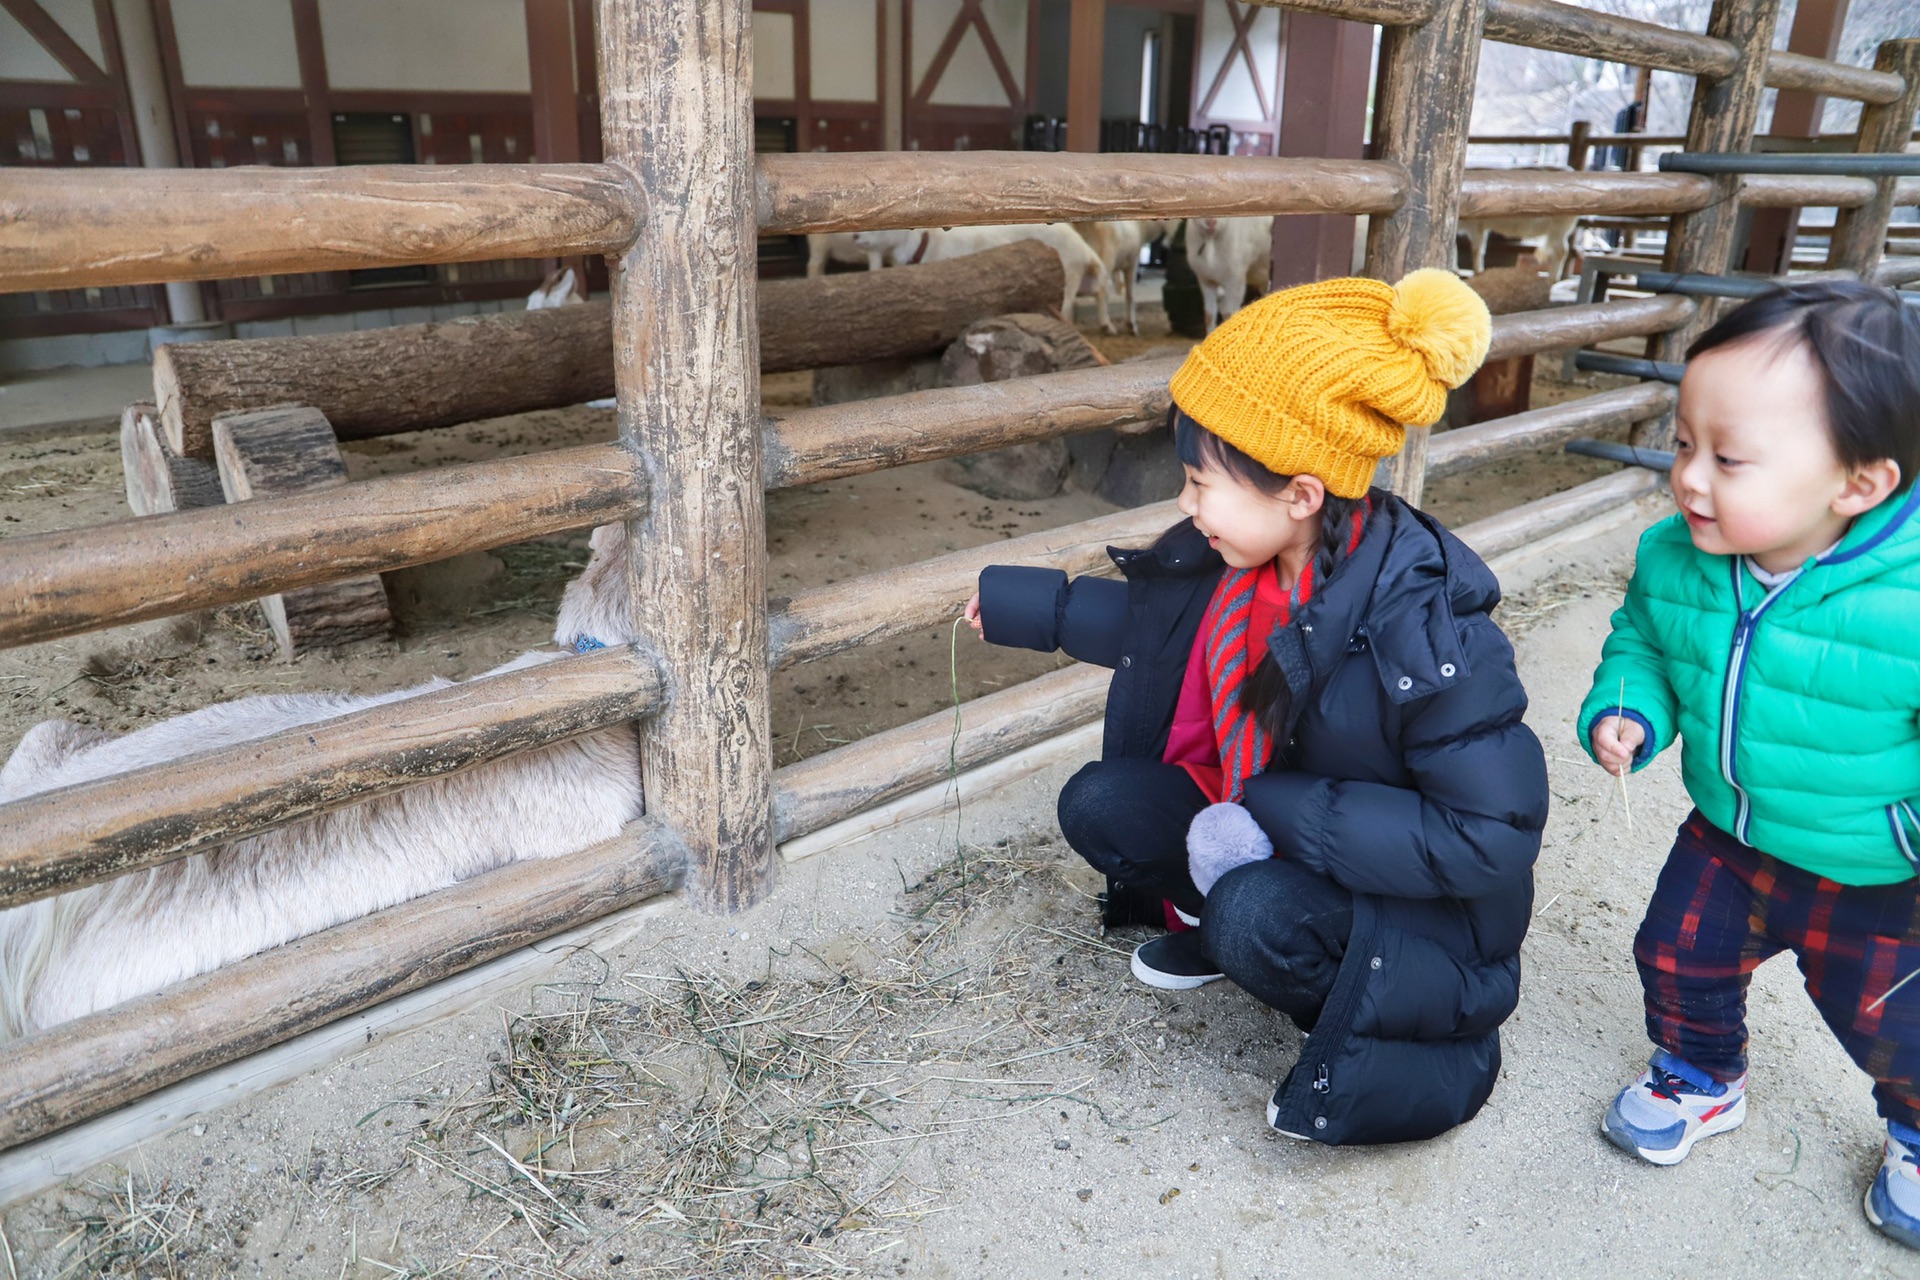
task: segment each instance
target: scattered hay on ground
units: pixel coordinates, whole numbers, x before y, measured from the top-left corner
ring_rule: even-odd
[[[1616,602],[1624,597],[1631,567],[1598,574],[1585,571],[1558,571],[1531,587],[1505,596],[1493,615],[1511,641],[1517,640],[1552,617],[1557,611],[1579,600],[1597,597]]]

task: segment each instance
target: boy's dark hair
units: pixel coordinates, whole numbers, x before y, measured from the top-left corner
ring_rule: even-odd
[[[1920,477],[1920,310],[1907,306],[1894,290],[1852,281],[1819,281],[1784,285],[1742,304],[1701,335],[1686,351],[1689,359],[1760,335],[1803,343],[1824,375],[1829,433],[1842,464],[1850,469],[1886,458],[1900,466],[1900,491]]]
[[[1169,410],[1169,422],[1174,434],[1177,455],[1182,463],[1198,470],[1216,468],[1269,496],[1279,496],[1295,477],[1275,473],[1180,410],[1177,405]],[[1240,688],[1241,706],[1255,715],[1263,731],[1276,740],[1283,732],[1291,710],[1291,693],[1275,661],[1258,662]],[[1321,539],[1312,570],[1316,591],[1326,582],[1346,556],[1356,513],[1362,509],[1367,498],[1347,498],[1326,492],[1321,509]]]

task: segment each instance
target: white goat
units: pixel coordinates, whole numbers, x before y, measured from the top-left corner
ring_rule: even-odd
[[[1111,284],[1119,287],[1124,298],[1129,332],[1137,336],[1139,332],[1134,289],[1141,250],[1170,227],[1171,223],[1152,221],[1117,220],[1111,221],[1074,224],[1074,230],[1082,236],[1104,264]],[[1110,334],[1118,332],[1110,316],[1108,293],[1101,291],[1096,294],[1102,332]]]
[[[1476,275],[1485,270],[1486,252],[1491,235],[1497,233],[1511,240],[1541,245],[1533,254],[1542,261],[1550,280],[1558,281],[1570,254],[1570,242],[1581,215],[1567,214],[1460,219],[1459,232],[1469,238],[1472,269]]]
[[[1220,321],[1231,316],[1243,305],[1249,284],[1265,291],[1271,281],[1272,217],[1247,218],[1191,218],[1186,221],[1186,255],[1201,289],[1206,332],[1211,333]]]
[[[528,297],[526,309],[531,311],[578,304],[587,300],[584,286],[577,278],[574,269],[570,267],[549,273],[538,288]]]
[[[807,236],[809,255],[806,274],[811,280],[824,277],[829,261],[853,265],[863,264],[870,270],[877,270],[886,265],[883,253],[862,249],[855,241],[855,233],[813,233]]]
[[[612,837],[642,813],[637,738],[623,725],[524,753],[172,862],[0,912],[0,1042],[107,1007],[339,923],[391,906],[512,862],[567,855]],[[438,680],[383,695],[267,695],[218,704],[117,737],[65,721],[45,721],[29,730],[0,772],[0,801],[7,801],[221,747],[449,686]],[[612,645],[628,642],[625,531],[615,524],[595,531],[588,568],[565,590],[555,640],[568,648],[584,636]],[[535,651],[486,674],[499,674],[555,660],[557,653]]]
[[[1061,314],[1071,324],[1074,298],[1083,291],[1094,293],[1105,315],[1107,282],[1107,271],[1089,244],[1066,223],[894,231],[865,231],[853,233],[854,240],[865,252],[886,254],[893,266],[947,260],[1030,239],[1049,244],[1061,258],[1065,280]]]

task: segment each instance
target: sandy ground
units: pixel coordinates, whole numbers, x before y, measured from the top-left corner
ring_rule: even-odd
[[[1508,611],[1556,795],[1502,1084],[1479,1119],[1439,1141],[1341,1152],[1274,1137],[1263,1122],[1264,1100],[1299,1048],[1300,1033],[1225,984],[1177,997],[1132,984],[1125,954],[1145,934],[1100,935],[1090,901],[1097,882],[1058,841],[1051,799],[1072,766],[1058,766],[967,808],[963,821],[922,821],[789,867],[769,903],[721,922],[663,903],[626,939],[570,956],[558,974],[199,1120],[0,1215],[18,1275],[507,1276],[1058,1276],[1920,1274],[1920,1260],[1875,1236],[1857,1209],[1878,1148],[1869,1088],[1826,1035],[1784,961],[1764,966],[1755,985],[1752,1120],[1672,1171],[1640,1165],[1597,1138],[1599,1110],[1645,1058],[1629,939],[1684,801],[1674,757],[1634,777],[1629,796],[1575,754],[1569,723],[1631,558],[1631,531],[1615,532],[1557,562],[1512,571]],[[47,713],[124,727],[221,697],[274,688],[387,688],[431,672],[465,676],[541,640],[582,539],[548,539],[417,576],[396,642],[282,664],[247,610],[0,654],[1,746]],[[1106,504],[1078,493],[1034,503],[993,503],[915,467],[769,498],[775,593],[1097,514]],[[945,628],[883,650],[800,669],[775,691],[784,758],[939,709],[949,697]],[[6,534],[96,522],[121,514],[112,442],[73,437],[0,446]],[[604,437],[608,418],[574,409],[352,450],[355,475]],[[1431,506],[1457,524],[1607,468],[1545,459],[1435,492]],[[958,674],[968,697],[1050,666],[1051,660],[964,645]]]

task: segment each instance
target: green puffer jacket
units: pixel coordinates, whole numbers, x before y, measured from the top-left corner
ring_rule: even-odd
[[[1680,737],[1684,781],[1705,818],[1752,846],[1808,871],[1851,885],[1889,884],[1911,879],[1920,865],[1920,515],[1920,485],[1860,517],[1839,545],[1769,593],[1738,558],[1700,553],[1678,514],[1655,525],[1641,539],[1637,565],[1575,727],[1588,754],[1596,721],[1621,707],[1648,730],[1635,769]]]

